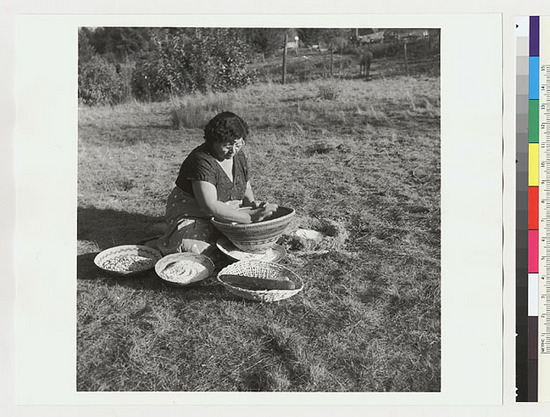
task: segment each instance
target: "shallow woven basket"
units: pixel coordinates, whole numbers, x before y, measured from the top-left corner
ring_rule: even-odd
[[[293,296],[303,290],[303,284],[299,276],[284,266],[275,263],[258,261],[251,261],[243,260],[230,265],[222,269],[217,276],[218,281],[229,291],[234,294],[250,300],[268,302],[273,302],[283,300]],[[254,277],[265,279],[284,280],[287,278],[295,283],[296,287],[294,290],[250,290],[232,286],[221,279],[225,275],[236,275]]]
[[[153,270],[156,262],[162,258],[162,254],[158,251],[150,247],[142,245],[121,245],[123,246],[118,246],[107,249],[99,253],[94,259],[95,265],[103,271],[113,276],[126,277],[131,277],[144,274]],[[150,267],[135,271],[115,271],[104,267],[105,263],[116,258],[125,255],[136,255],[146,257],[152,259],[153,261]]]
[[[167,255],[156,263],[155,268],[156,274],[164,281],[172,285],[179,286],[184,286],[198,282],[199,282],[209,277],[213,272],[215,268],[214,264],[208,257],[204,255],[186,252]],[[177,263],[179,261],[191,261],[196,264],[199,264],[206,268],[200,275],[178,276],[177,279],[168,275],[165,271],[167,267],[171,264]]]
[[[257,253],[264,252],[275,244],[286,228],[295,214],[295,210],[291,208],[280,206],[269,220],[248,224],[226,223],[212,219],[213,225],[235,245],[239,249],[246,252]]]

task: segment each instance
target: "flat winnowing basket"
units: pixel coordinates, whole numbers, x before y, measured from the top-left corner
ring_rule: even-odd
[[[222,269],[217,276],[218,281],[229,291],[234,294],[247,299],[255,301],[272,302],[283,300],[291,297],[302,291],[303,287],[302,281],[299,276],[284,266],[275,263],[259,261],[245,260],[230,265]],[[292,290],[251,290],[237,287],[229,284],[221,278],[225,275],[236,275],[252,277],[263,279],[282,280],[292,280],[297,287]]]
[[[94,259],[95,265],[103,271],[111,275],[125,277],[131,277],[143,274],[154,269],[155,263],[163,257],[160,252],[147,246],[141,245],[122,245],[107,249],[99,253]]]

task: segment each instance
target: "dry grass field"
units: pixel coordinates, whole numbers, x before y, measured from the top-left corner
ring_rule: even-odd
[[[272,83],[253,85],[233,93],[187,97],[161,103],[130,103],[112,107],[79,108],[77,355],[77,389],[83,391],[252,391],[431,392],[441,390],[440,347],[440,99],[439,76],[377,78],[369,82],[357,79],[323,80],[283,85]],[[134,243],[161,232],[165,199],[171,190],[180,165],[188,152],[202,142],[202,125],[219,110],[233,110],[248,122],[253,133],[244,148],[251,162],[252,182],[257,198],[296,208],[297,216],[292,227],[333,225],[332,240],[322,251],[306,251],[285,241],[288,255],[281,262],[299,275],[306,288],[290,300],[269,304],[242,300],[224,290],[213,277],[190,288],[166,286],[155,274],[133,279],[117,279],[103,274],[92,263],[97,252],[116,245]],[[327,148],[321,153],[315,145],[321,143]]]

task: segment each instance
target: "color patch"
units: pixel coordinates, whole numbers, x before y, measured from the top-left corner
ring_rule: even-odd
[[[529,187],[528,198],[529,199],[528,204],[528,226],[529,230],[533,230],[538,229],[539,211],[539,206],[538,202],[539,194],[539,187]]]
[[[539,251],[538,246],[538,242],[539,230],[529,230],[528,233],[528,273],[538,273],[538,255]]]
[[[529,61],[529,99],[534,99],[539,100],[539,56],[530,56]]]
[[[539,143],[539,100],[529,100],[528,121],[529,119],[528,127],[529,143]]]
[[[533,316],[538,317],[538,291],[535,290],[538,288],[538,274],[528,274],[528,316],[532,317]]]
[[[529,23],[529,56],[539,56],[539,33],[540,23],[539,16],[530,16]]]
[[[538,143],[529,143],[529,154],[528,158],[529,162],[528,169],[528,186],[539,186],[539,147]]]

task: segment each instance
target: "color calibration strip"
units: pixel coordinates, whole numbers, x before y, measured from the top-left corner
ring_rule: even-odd
[[[516,191],[516,359],[516,402],[550,402],[550,17],[519,17],[516,21],[516,148],[517,152]]]
[[[528,179],[529,199],[528,206],[529,218],[528,243],[529,271],[528,282],[528,401],[535,402],[538,398],[538,311],[539,238],[539,119],[539,75],[540,71],[539,60],[539,16],[530,16],[529,21],[529,81],[528,124],[529,158]]]
[[[529,238],[529,140],[528,132],[529,114],[529,17],[521,17],[516,20],[516,294],[516,402],[526,402],[529,398],[529,385],[528,358],[528,304],[529,254],[528,250]]]

